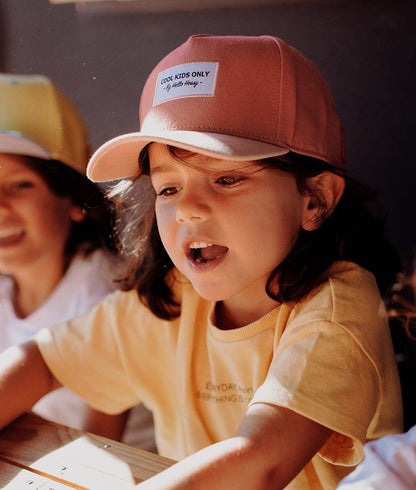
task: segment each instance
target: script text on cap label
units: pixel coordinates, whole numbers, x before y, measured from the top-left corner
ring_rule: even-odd
[[[174,66],[159,73],[156,84],[154,100],[154,106],[170,100],[184,97],[207,96],[214,96],[215,84],[218,66],[217,62],[198,62],[196,63],[188,63]]]

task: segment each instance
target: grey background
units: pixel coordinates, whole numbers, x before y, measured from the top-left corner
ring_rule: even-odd
[[[318,66],[331,87],[338,110],[346,130],[348,167],[378,190],[388,215],[388,224],[392,239],[405,261],[415,247],[414,196],[416,189],[414,145],[416,37],[415,20],[416,9],[414,1],[306,1],[288,0],[248,6],[246,1],[235,7],[151,12],[146,13],[124,7],[110,8],[113,3],[75,6],[71,4],[54,5],[45,0],[0,0],[0,71],[16,73],[40,73],[49,76],[77,105],[89,125],[93,150],[112,136],[138,129],[138,101],[146,76],[161,57],[195,33],[260,35],[271,34],[280,37],[309,56]]]

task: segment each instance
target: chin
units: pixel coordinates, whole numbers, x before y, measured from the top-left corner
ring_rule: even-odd
[[[202,298],[208,301],[216,302],[225,300],[228,296],[219,289],[221,288],[199,286],[192,283],[193,286],[198,295]]]

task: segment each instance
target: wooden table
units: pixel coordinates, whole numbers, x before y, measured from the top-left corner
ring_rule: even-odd
[[[11,490],[66,490],[70,489],[95,490],[117,490],[132,489],[137,484],[172,465],[172,460],[101,437],[47,421],[32,414],[27,414],[0,431],[0,488]]]

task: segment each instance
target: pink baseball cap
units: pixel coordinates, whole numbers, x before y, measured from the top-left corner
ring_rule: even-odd
[[[153,70],[146,82],[140,101],[140,131],[119,136],[108,141],[94,153],[88,165],[87,174],[92,181],[107,181],[139,175],[138,158],[142,149],[151,142],[158,142],[186,149],[219,159],[241,161],[261,159],[284,154],[290,151],[318,158],[334,166],[342,166],[344,162],[344,133],[328,86],[316,66],[308,58],[279,38],[268,36],[228,36],[194,35],[165,57]]]

